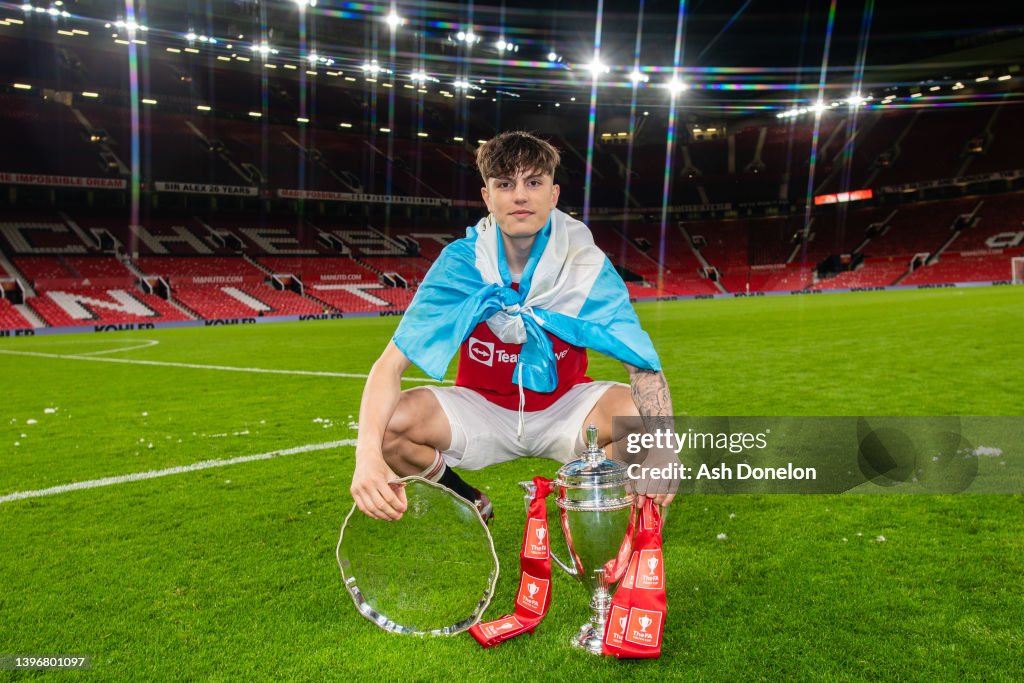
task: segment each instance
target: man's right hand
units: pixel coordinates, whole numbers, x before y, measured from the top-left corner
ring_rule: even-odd
[[[373,518],[392,521],[400,519],[407,507],[407,502],[403,484],[390,483],[398,478],[381,457],[376,458],[368,457],[358,457],[352,482],[350,492],[358,508],[367,515]]]

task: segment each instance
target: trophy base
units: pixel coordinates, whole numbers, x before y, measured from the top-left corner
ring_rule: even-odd
[[[599,656],[603,654],[602,649],[603,633],[599,633],[589,621],[580,628],[578,635],[573,640],[573,645],[578,648]]]

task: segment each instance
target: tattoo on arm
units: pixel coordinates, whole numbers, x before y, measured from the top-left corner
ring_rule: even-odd
[[[643,422],[645,431],[651,435],[657,430],[674,431],[673,407],[667,382],[662,372],[642,370],[626,364],[630,379],[632,397]],[[679,480],[674,478],[667,480],[661,479],[651,480],[645,479],[635,483],[637,492],[652,496],[665,495],[674,495],[679,487]],[[678,461],[678,457],[673,448],[656,448],[647,450],[641,465],[657,467]]]
[[[627,364],[626,367],[630,374],[630,380],[632,397],[643,420],[646,430],[651,433],[655,430],[661,428],[674,428],[672,401],[667,383],[662,372],[642,370]]]

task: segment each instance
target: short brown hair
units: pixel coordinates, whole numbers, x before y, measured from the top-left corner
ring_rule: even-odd
[[[524,131],[506,131],[483,143],[476,151],[476,164],[486,185],[487,178],[510,178],[523,170],[535,170],[553,176],[560,162],[560,155],[557,149],[548,142]]]

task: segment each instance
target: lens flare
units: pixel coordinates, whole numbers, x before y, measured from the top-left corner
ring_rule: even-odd
[[[666,153],[663,177],[662,198],[658,260],[657,288],[660,293],[664,287],[664,268],[668,214],[668,207],[671,199],[673,156],[675,142],[677,106],[677,99],[673,96],[670,101],[666,142]],[[673,62],[673,78],[678,80],[684,49],[684,36],[686,13],[686,0],[680,0],[677,16]]]

